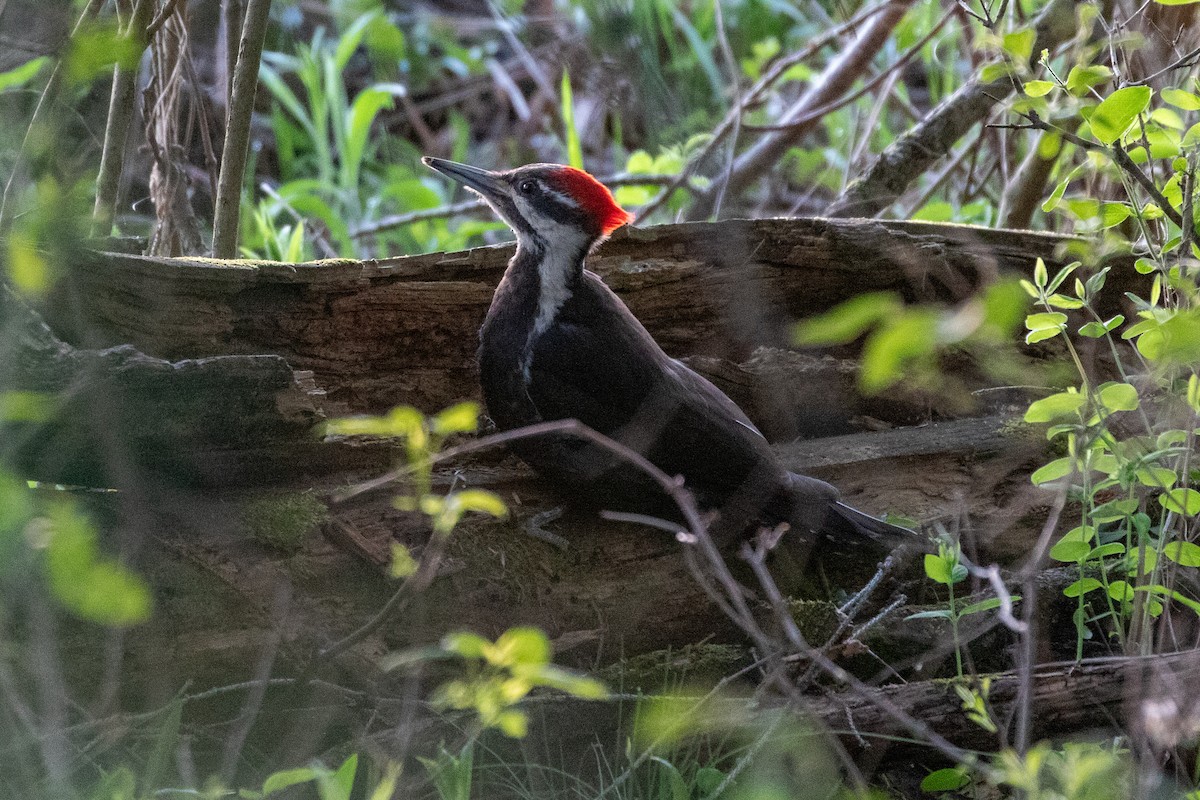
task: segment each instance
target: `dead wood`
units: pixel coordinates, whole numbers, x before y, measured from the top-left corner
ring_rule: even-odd
[[[1038,665],[1031,676],[1035,740],[1123,732],[1148,733],[1153,744],[1168,749],[1187,736],[1188,721],[1198,710],[1187,689],[1200,681],[1200,650],[1149,657],[1113,657]],[[942,761],[927,743],[912,741],[904,728],[877,703],[883,698],[959,747],[987,752],[1003,747],[1022,677],[1012,670],[983,675],[990,681],[989,706],[1000,732],[992,734],[966,717],[952,680],[927,680],[891,685],[862,692],[833,692],[805,697],[797,711],[797,724],[815,724],[834,733],[863,770],[870,770],[918,758],[928,769]],[[584,760],[588,748],[633,715],[628,695],[612,701],[587,703],[563,698],[540,698],[543,709],[533,717],[541,722],[532,732],[535,740],[544,737]],[[698,719],[726,720],[729,728],[745,717],[746,698],[717,697],[702,705],[680,697],[680,710],[695,706]]]
[[[129,343],[150,356],[168,359],[259,353],[282,355],[294,369],[312,370],[333,411],[381,411],[404,402],[430,412],[476,394],[475,355],[478,328],[511,252],[508,245],[456,253],[439,253],[362,262],[345,260],[296,264],[151,258],[94,252],[75,266],[45,314],[61,337],[81,347],[103,347]],[[1030,271],[1037,256],[1052,262],[1065,237],[951,225],[810,219],[780,219],[626,229],[600,248],[590,262],[672,356],[701,355],[744,361],[758,346],[787,346],[792,321],[818,313],[864,290],[895,290],[910,300],[960,298],[999,273]]]
[[[316,455],[318,444],[311,431],[323,419],[318,408],[322,393],[312,384],[311,375],[295,374],[283,359],[274,355],[221,356],[172,362],[147,356],[127,344],[102,350],[81,350],[61,342],[37,314],[5,287],[0,287],[0,323],[4,332],[3,359],[7,371],[0,379],[4,391],[33,393],[32,412],[3,421],[4,462],[12,464],[29,477],[47,481],[97,486],[129,485],[150,475],[163,474],[194,482],[216,461],[224,469],[237,460],[244,468],[240,477],[253,483],[268,480],[282,468],[294,474],[297,455]]]

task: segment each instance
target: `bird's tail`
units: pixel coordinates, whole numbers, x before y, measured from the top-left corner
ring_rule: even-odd
[[[923,537],[914,531],[871,516],[839,501],[835,501],[830,504],[825,526],[827,531],[835,536],[841,533],[864,536],[876,541],[893,547],[901,544],[922,541]]]

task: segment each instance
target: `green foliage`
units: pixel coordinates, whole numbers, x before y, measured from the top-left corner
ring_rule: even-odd
[[[443,684],[434,695],[435,702],[443,707],[473,713],[480,730],[494,728],[513,738],[525,737],[528,724],[527,715],[517,706],[533,689],[539,687],[551,688],[583,699],[604,699],[607,691],[599,681],[550,664],[551,646],[544,632],[536,628],[512,628],[500,636],[494,643],[476,634],[464,632],[450,634],[441,641],[440,656],[457,658],[465,663],[466,675]],[[413,654],[401,654],[389,662],[392,667],[411,662]]]
[[[263,544],[287,553],[295,553],[301,548],[305,540],[324,522],[328,519],[329,513],[326,505],[310,492],[291,492],[286,494],[258,497],[247,501],[242,507],[242,520],[245,531],[253,539]]]
[[[352,753],[337,769],[330,769],[319,763],[303,767],[277,771],[267,777],[259,790],[243,789],[236,794],[245,800],[259,800],[278,795],[293,787],[313,783],[321,800],[350,800],[356,776],[359,771],[359,756]],[[397,762],[388,761],[384,766],[383,772],[365,794],[359,796],[371,800],[389,800],[394,796],[403,766]],[[231,793],[221,792],[225,796]]]
[[[378,8],[355,18],[334,38],[319,30],[310,43],[297,45],[295,53],[265,52],[259,75],[273,102],[271,116],[281,181],[277,187],[264,187],[264,195],[255,203],[245,203],[240,236],[246,256],[288,261],[306,260],[319,256],[366,257],[373,248],[395,247],[403,252],[461,247],[481,232],[504,228],[493,222],[469,223],[452,232],[443,219],[427,220],[379,234],[374,241],[357,236],[355,232],[392,214],[440,207],[449,200],[441,183],[418,171],[419,151],[409,142],[373,135],[379,116],[410,90],[400,81],[378,81],[349,96],[343,76],[353,56],[361,49],[383,63],[405,52],[405,35]],[[315,251],[313,241],[323,244]]]
[[[1126,754],[1118,749],[1093,743],[1065,743],[1057,750],[1045,742],[1033,747],[1022,756],[1010,750],[1003,751],[993,762],[993,782],[1020,792],[1030,800],[1117,800],[1130,796],[1132,777]]]
[[[474,511],[500,518],[507,516],[507,508],[501,499],[492,492],[476,489],[451,490],[444,497],[432,493],[432,459],[441,449],[447,437],[476,431],[478,423],[479,408],[477,403],[465,402],[448,408],[429,418],[410,406],[399,406],[383,416],[359,416],[333,420],[325,427],[328,435],[365,435],[404,439],[412,490],[395,498],[394,504],[399,510],[420,512],[430,518],[436,536],[448,536],[466,513]],[[408,574],[410,557],[405,550],[394,551],[404,563],[393,567],[393,574]]]
[[[804,345],[828,345],[848,343],[865,334],[859,379],[860,389],[869,394],[877,394],[903,381],[916,385],[947,387],[948,376],[938,366],[939,355],[949,349],[963,349],[984,355],[1003,345],[1020,318],[1026,303],[1016,281],[1001,281],[985,289],[983,293],[952,309],[930,305],[905,307],[896,294],[885,292],[866,293],[846,301],[827,312],[799,323],[794,332],[795,342]]]
[[[959,634],[959,622],[965,617],[999,608],[1003,601],[998,597],[987,598],[964,606],[956,599],[954,587],[966,579],[970,573],[964,562],[959,542],[944,538],[938,541],[938,553],[924,555],[924,570],[927,578],[947,588],[949,597],[947,608],[920,612],[910,615],[905,619],[946,619],[950,623],[955,649],[957,676],[960,680],[964,678],[962,655]],[[1014,604],[1021,599],[1019,595],[1013,595],[1008,599]]]

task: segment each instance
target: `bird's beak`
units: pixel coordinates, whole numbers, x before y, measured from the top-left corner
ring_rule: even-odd
[[[422,162],[427,166],[439,172],[482,195],[486,199],[495,199],[507,195],[509,188],[507,182],[501,179],[497,173],[468,165],[432,157],[423,157]]]

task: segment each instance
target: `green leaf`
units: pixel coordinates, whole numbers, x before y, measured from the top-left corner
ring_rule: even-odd
[[[1200,0],[1155,0],[1158,4],[1166,6],[1177,6],[1188,5],[1200,2]]]
[[[1097,579],[1088,577],[1077,580],[1063,589],[1063,594],[1068,597],[1078,597],[1102,587],[1102,583]]]
[[[316,769],[312,767],[300,767],[276,772],[267,777],[262,786],[262,795],[267,796],[290,787],[315,780],[319,773],[326,771]]]
[[[551,654],[551,647],[548,639],[542,630],[532,627],[515,627],[509,629],[497,639],[492,653],[487,656],[490,662],[499,665],[527,665],[542,666],[549,662]]]
[[[1062,308],[1070,310],[1081,308],[1084,304],[1082,300],[1065,295],[1056,293],[1048,296],[1046,300],[1049,305],[1058,308]]]
[[[488,514],[494,517],[503,519],[507,517],[508,511],[506,504],[499,496],[490,491],[478,489],[470,489],[457,492],[451,496],[455,504],[464,511],[475,511]]]
[[[1031,26],[1020,30],[1005,34],[1002,39],[1002,49],[1020,64],[1028,63],[1032,56],[1033,47],[1036,40],[1036,32]]]
[[[82,618],[105,625],[128,626],[143,622],[149,618],[152,604],[149,589],[139,577],[116,561],[100,554],[96,535],[89,521],[71,506],[64,503],[51,508],[48,515],[52,533],[46,552],[46,564],[53,593],[64,606]]]
[[[1098,398],[1100,403],[1107,409],[1114,411],[1125,411],[1134,410],[1139,407],[1139,397],[1135,387],[1127,383],[1111,382],[1103,384],[1099,389]]]
[[[1002,605],[1002,600],[998,597],[993,597],[965,606],[959,613],[960,618],[973,614],[998,608]],[[1015,603],[1021,599],[1021,595],[1013,595],[1010,599]]]
[[[1060,329],[1064,326],[1068,318],[1067,315],[1060,312],[1044,312],[1027,315],[1025,324],[1028,329],[1033,331],[1047,329],[1051,328]]]
[[[916,309],[885,320],[883,325],[869,338],[864,347],[861,363],[860,385],[865,393],[874,394],[896,383],[914,363],[933,354],[937,342],[939,317],[935,312],[923,309]]]
[[[925,792],[934,792],[955,791],[964,787],[971,781],[964,767],[941,768],[928,774],[920,783],[920,789]]]
[[[49,60],[49,56],[40,56],[10,70],[0,73],[0,92],[11,89],[23,87],[33,80],[44,67]]]
[[[391,561],[389,569],[389,573],[392,578],[405,578],[415,573],[419,567],[409,548],[401,543],[393,541],[391,545]]]
[[[1085,542],[1062,540],[1053,547],[1050,552],[1050,557],[1057,561],[1068,563],[1077,563],[1085,561],[1091,549]]]
[[[1123,602],[1127,602],[1133,599],[1134,593],[1134,589],[1126,581],[1120,580],[1110,582],[1107,592],[1112,599]]]
[[[1150,586],[1139,586],[1135,587],[1135,591],[1141,591],[1163,597],[1171,598],[1200,615],[1200,603],[1183,595],[1178,591],[1170,590],[1158,585],[1152,585]]]
[[[939,609],[915,613],[905,617],[905,620],[932,619],[950,619],[953,615],[949,609]]]
[[[842,303],[825,313],[798,323],[794,330],[795,343],[802,345],[828,345],[849,343],[874,326],[876,322],[899,311],[902,305],[897,295],[891,292],[876,292],[859,295]]]
[[[934,554],[926,554],[924,557],[924,570],[926,574],[930,579],[943,584],[949,584],[953,566],[953,562],[948,562],[944,557]]]
[[[1062,457],[1051,462],[1036,470],[1031,476],[1031,482],[1035,485],[1040,485],[1068,476],[1072,471],[1074,458],[1068,457]]]
[[[1131,86],[1116,90],[1095,108],[1088,122],[1094,136],[1104,144],[1111,145],[1122,137],[1140,113],[1148,107],[1153,91],[1147,86]]]
[[[591,677],[551,665],[546,665],[537,671],[533,678],[538,685],[549,687],[575,696],[583,699],[598,700],[605,699],[608,695],[608,691],[602,682]]]
[[[1049,278],[1046,266],[1043,259],[1039,257],[1036,260],[1034,270],[1034,282],[1037,287],[1041,288],[1046,287]]]
[[[1095,529],[1090,526],[1078,526],[1067,533],[1051,548],[1050,555],[1055,560],[1068,563],[1076,563],[1084,561],[1092,549],[1090,542],[1095,537]]]
[[[1166,544],[1163,548],[1163,555],[1172,561],[1186,567],[1200,567],[1200,545],[1192,542],[1174,541]]]
[[[1027,96],[1034,97],[1042,97],[1046,95],[1054,89],[1056,85],[1052,81],[1038,80],[1031,80],[1024,83],[1024,91]]]
[[[1084,336],[1091,338],[1098,338],[1113,330],[1125,322],[1125,317],[1119,314],[1106,321],[1102,322],[1093,321],[1085,324],[1079,329],[1079,333]]]
[[[1190,517],[1200,513],[1200,492],[1190,488],[1174,488],[1159,496],[1158,501],[1166,509]]]
[[[1086,403],[1086,397],[1078,392],[1061,392],[1038,400],[1031,404],[1024,417],[1024,422],[1035,423],[1048,423],[1076,413]]]
[[[524,738],[528,731],[528,718],[524,712],[512,708],[501,712],[496,716],[494,726],[510,738],[517,739]]]
[[[323,771],[317,775],[318,790],[321,800],[350,800],[353,785],[358,763],[358,754],[351,754],[335,772]]]
[[[1169,489],[1173,487],[1179,477],[1174,470],[1165,467],[1147,466],[1137,470],[1136,477],[1139,484],[1156,489]]]
[[[486,649],[492,645],[486,638],[471,632],[453,632],[442,638],[441,646],[445,650],[465,658],[483,659]]]
[[[477,430],[480,410],[478,403],[472,401],[468,401],[451,406],[436,414],[431,421],[432,430],[439,435],[443,436],[458,433],[472,433]]]
[[[568,164],[578,169],[583,169],[583,159],[582,148],[578,130],[575,123],[572,88],[568,69],[564,69],[562,76],[560,87],[561,111],[566,140],[566,145]]]
[[[1112,77],[1112,71],[1107,66],[1099,65],[1077,66],[1071,68],[1066,81],[1066,86],[1069,93],[1078,97],[1087,93],[1091,88],[1104,83]]]
[[[1125,545],[1121,542],[1111,542],[1095,548],[1089,552],[1085,560],[1090,561],[1100,561],[1111,556],[1120,555],[1125,552]]]

